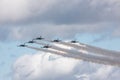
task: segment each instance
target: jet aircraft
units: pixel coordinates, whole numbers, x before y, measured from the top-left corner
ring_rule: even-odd
[[[20,45],[17,47],[25,47],[28,46],[24,44],[26,43]]]
[[[50,48],[52,46],[46,45],[41,48]]]
[[[39,40],[45,39],[41,36],[34,39]]]
[[[35,41],[33,39],[32,41],[28,41],[27,43],[34,43]]]
[[[60,42],[62,40],[56,39],[52,41],[50,42]]]
[[[74,40],[72,40],[71,43],[78,43],[78,41]]]

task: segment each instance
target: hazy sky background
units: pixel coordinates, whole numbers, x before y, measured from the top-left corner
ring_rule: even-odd
[[[109,49],[120,51],[120,1],[118,0],[63,0],[11,0],[0,0],[0,80],[50,80],[47,78],[51,78],[53,80],[79,80],[78,77],[81,80],[119,80],[120,68],[113,67],[79,61],[64,58],[62,57],[56,59],[54,55],[55,59],[51,60],[49,60],[50,54],[47,54],[39,52],[25,48],[18,48],[17,45],[32,39],[41,35],[42,35],[46,38],[51,39],[57,38],[59,37],[64,40],[73,40],[75,39],[81,42],[100,47],[104,48]],[[51,72],[55,71],[54,75],[48,76],[51,75],[47,73],[50,71]],[[48,57],[43,58],[42,55],[44,54]],[[31,76],[26,78],[26,75],[30,75]],[[39,67],[34,67],[35,64],[35,66],[39,65]],[[47,66],[46,68],[42,69],[42,67],[44,67]],[[44,64],[40,63],[42,60]],[[84,79],[81,79],[85,77],[88,77]],[[41,71],[41,69],[43,73],[44,72],[42,75]],[[76,75],[78,75],[77,77],[76,79]],[[18,69],[15,68],[18,67]],[[52,68],[55,67],[55,69]],[[40,75],[40,77],[37,76]],[[89,68],[87,67],[90,66]]]

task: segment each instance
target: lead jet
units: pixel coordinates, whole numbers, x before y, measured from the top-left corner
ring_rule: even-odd
[[[17,47],[25,47],[28,46],[24,44],[26,43],[20,45]]]
[[[41,36],[36,38],[34,39],[36,40],[41,40],[45,39]]]
[[[57,39],[52,41],[50,42],[61,42],[61,40]]]

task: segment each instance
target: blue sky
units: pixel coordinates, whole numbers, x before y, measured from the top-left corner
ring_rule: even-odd
[[[13,80],[14,70],[13,66],[20,58],[27,54],[29,55],[33,55],[37,53],[38,51],[33,50],[25,48],[18,48],[17,45],[18,45],[39,36],[42,36],[48,39],[53,39],[57,37],[64,40],[77,40],[84,43],[103,48],[113,50],[120,51],[120,21],[120,1],[118,0],[102,0],[104,1],[98,0],[50,0],[52,1],[46,0],[36,0],[34,1],[30,0],[23,1],[25,0],[10,0],[12,1],[5,0],[1,0],[0,3],[0,80]]]
[[[4,80],[8,80],[9,77],[10,79],[11,80],[12,72],[12,66],[14,62],[15,62],[17,58],[25,54],[32,54],[32,52],[36,52],[35,51],[28,49],[24,50],[26,49],[21,49],[16,46],[20,43],[16,42],[12,42],[8,43],[9,42],[6,43],[2,42],[4,43],[0,43],[1,47],[0,57],[1,61],[0,62],[0,68],[1,66],[0,71],[1,71],[0,75],[0,79]]]

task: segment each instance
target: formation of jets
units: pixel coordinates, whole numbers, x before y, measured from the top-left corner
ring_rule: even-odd
[[[36,38],[34,39],[36,40],[41,40],[45,39],[41,36]]]
[[[120,52],[109,50],[104,49],[97,47],[96,47],[82,43],[77,42],[79,41],[73,40],[69,42],[65,42],[59,39],[49,40],[47,40],[41,36],[36,38],[35,38],[30,41],[27,42],[23,44],[19,45],[19,47],[26,47],[28,48],[42,51],[52,53],[59,55],[61,55],[65,57],[69,57],[79,59],[81,59],[85,61],[93,62],[102,64],[115,65],[119,66],[120,68],[120,59],[119,61],[120,56]],[[55,44],[58,44],[69,47],[74,48],[76,51],[68,49],[65,48],[57,45],[53,45]],[[32,43],[38,44],[42,46],[41,48],[33,47],[34,46],[29,46],[29,44],[34,44]],[[50,44],[49,43],[55,43],[52,45],[48,45]],[[86,54],[86,51],[90,53],[91,54]],[[47,43],[43,43],[45,42],[49,42]],[[79,44],[74,44],[77,43]],[[42,42],[39,42],[40,41]]]
[[[26,47],[27,46],[26,43],[35,43],[35,40],[44,40],[45,38],[44,39],[41,35],[40,37],[38,37],[34,39],[23,44],[19,45],[19,47]],[[59,39],[55,39],[55,40],[50,41],[52,42],[61,42],[61,40]],[[41,48],[50,48],[52,46],[48,45],[45,45]],[[75,40],[73,40],[69,42],[73,43],[77,43],[79,42]]]

